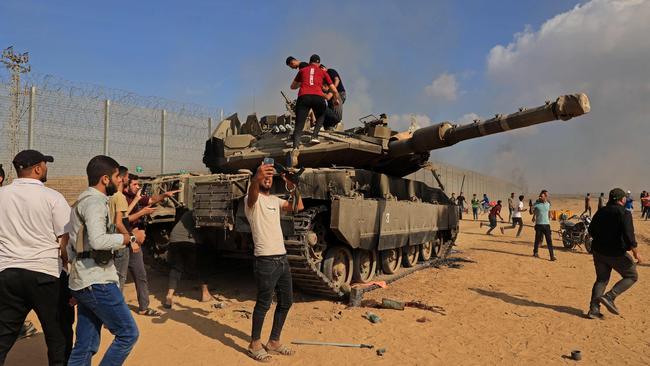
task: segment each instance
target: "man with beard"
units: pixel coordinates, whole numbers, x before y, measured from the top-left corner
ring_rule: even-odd
[[[89,365],[93,356],[99,348],[102,324],[116,337],[100,362],[101,365],[122,365],[128,356],[139,336],[137,326],[123,297],[118,286],[119,280],[113,259],[113,252],[135,243],[142,244],[145,239],[144,231],[135,229],[129,234],[116,233],[109,219],[108,204],[108,197],[116,192],[119,181],[118,162],[107,156],[100,155],[91,159],[86,168],[89,186],[79,197],[73,208],[68,226],[70,237],[67,249],[71,264],[69,287],[73,296],[78,302],[78,317],[76,331],[77,336],[68,365],[73,366]]]
[[[288,356],[293,355],[294,351],[280,343],[280,335],[289,310],[292,304],[292,280],[280,223],[281,211],[290,212],[295,208],[292,201],[296,203],[295,210],[300,211],[304,208],[301,196],[296,197],[295,185],[283,176],[287,187],[291,193],[289,202],[270,194],[275,171],[272,164],[261,164],[251,181],[245,201],[245,214],[250,224],[254,245],[254,272],[257,288],[257,297],[252,320],[252,338],[247,352],[250,357],[261,362],[268,362],[271,358],[270,353]],[[263,345],[261,341],[261,333],[265,316],[271,305],[274,291],[277,301],[271,333],[267,344]]]
[[[28,313],[34,309],[43,327],[50,365],[64,365],[67,361],[66,346],[67,342],[62,320],[64,310],[61,306],[63,296],[60,277],[62,270],[61,248],[70,214],[70,208],[63,196],[59,192],[43,186],[47,179],[47,162],[52,163],[54,159],[34,150],[23,150],[14,157],[13,164],[18,177],[9,185],[0,189],[0,272],[0,365],[4,364],[5,359],[17,338]]]
[[[135,202],[135,206],[128,216],[128,219],[132,226],[144,230],[144,226],[143,217],[154,212],[156,209],[151,206],[181,191],[180,190],[165,192],[164,194],[152,196],[142,196],[140,183],[138,177],[134,175],[129,175],[129,182],[124,194],[130,207]],[[132,276],[136,287],[138,302],[138,314],[146,316],[156,317],[161,315],[160,311],[150,308],[148,281],[146,270],[144,264],[143,252],[132,247],[130,249],[128,264],[128,269]]]
[[[128,168],[121,166],[118,168],[119,174],[119,182],[117,190],[109,199],[109,214],[110,222],[114,224],[117,232],[124,234],[128,234],[130,224],[125,225],[125,219],[128,219],[129,205],[127,200],[123,193],[126,183],[128,183]],[[130,254],[130,250],[137,252],[141,251],[137,243],[131,245],[130,248],[126,247],[115,252],[114,262],[119,278],[119,286],[122,291],[127,277]]]

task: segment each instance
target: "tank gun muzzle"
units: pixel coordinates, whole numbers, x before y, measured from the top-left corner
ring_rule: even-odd
[[[564,95],[557,98],[555,102],[548,102],[544,105],[530,109],[521,109],[517,112],[507,115],[498,115],[486,121],[477,121],[473,123],[460,126],[445,122],[416,130],[410,138],[393,140],[389,142],[388,149],[389,156],[396,157],[412,154],[419,154],[453,145],[461,141],[543,123],[558,120],[566,121],[572,118],[588,113],[590,109],[590,103],[587,95],[583,93]]]

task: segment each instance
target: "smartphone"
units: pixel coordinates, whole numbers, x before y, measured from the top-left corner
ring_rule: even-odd
[[[265,159],[264,157],[263,164],[270,165],[274,165],[274,159],[269,157],[266,157]]]

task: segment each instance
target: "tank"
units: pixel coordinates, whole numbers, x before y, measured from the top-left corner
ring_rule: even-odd
[[[340,124],[334,129],[321,131],[318,143],[310,143],[308,131],[296,157],[291,155],[294,114],[287,99],[288,111],[284,115],[248,116],[243,124],[235,113],[220,122],[205,145],[204,162],[212,173],[194,181],[187,188],[184,199],[190,202],[197,228],[207,233],[206,239],[214,243],[222,255],[253,258],[253,245],[250,226],[244,215],[244,200],[252,175],[264,158],[269,157],[288,166],[288,170],[299,176],[298,187],[305,205],[305,211],[281,217],[281,222],[294,284],[303,291],[329,297],[340,297],[349,292],[351,283],[402,277],[411,268],[445,258],[456,240],[459,228],[457,207],[448,197],[442,186],[435,187],[403,177],[421,169],[427,169],[438,178],[429,161],[431,151],[449,147],[462,141],[557,120],[565,121],[590,112],[589,99],[584,93],[559,96],[555,101],[530,109],[520,108],[517,112],[463,125],[444,122],[419,129],[406,131],[393,131],[385,115],[363,117],[359,127],[343,129]],[[279,175],[274,182],[272,194],[283,196],[289,195]]]

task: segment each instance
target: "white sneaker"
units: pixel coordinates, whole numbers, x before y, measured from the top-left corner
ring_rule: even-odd
[[[320,143],[319,139],[317,138],[311,138],[310,142],[313,143]]]

